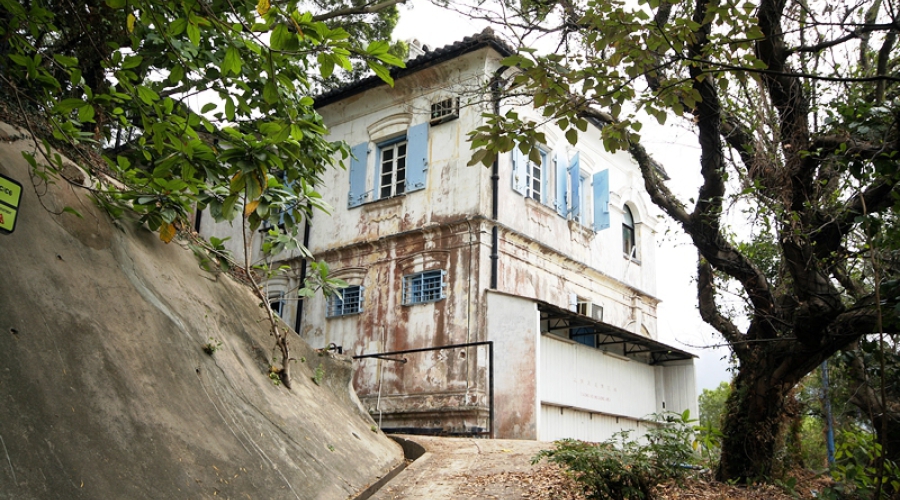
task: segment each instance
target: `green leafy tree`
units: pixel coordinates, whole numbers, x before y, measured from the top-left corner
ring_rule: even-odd
[[[490,118],[472,137],[474,163],[490,164],[494,155],[518,147],[528,154],[542,138],[540,128],[553,123],[574,146],[591,121],[603,124],[602,135],[608,150],[628,150],[640,168],[649,196],[692,240],[698,251],[698,302],[700,314],[730,345],[739,365],[726,411],[718,478],[737,480],[778,477],[781,464],[776,455],[782,444],[794,386],[823,361],[868,333],[897,333],[899,292],[878,286],[896,275],[892,268],[880,265],[874,275],[872,262],[881,258],[867,243],[866,233],[892,217],[898,195],[898,63],[896,3],[878,0],[837,7],[830,3],[783,0],[720,2],[714,0],[541,2],[525,0],[498,6],[514,41],[528,41],[530,35],[559,36],[555,52],[543,53],[526,48],[503,63],[514,68],[496,83],[510,95],[533,102],[543,117],[527,119],[511,112]],[[675,118],[695,132],[700,161],[665,167],[674,177],[690,168],[703,178],[694,196],[684,200],[669,188],[641,141],[641,128],[649,115],[662,123]],[[723,219],[737,198],[751,207],[748,225],[771,236],[773,254],[767,253],[774,275],[749,256]],[[746,321],[738,321],[720,304],[723,290],[742,296],[747,307]],[[492,18],[482,3],[473,14]]]
[[[58,180],[64,164],[50,146],[60,148],[93,172],[106,171],[116,183],[96,183],[92,195],[114,215],[135,211],[140,221],[169,243],[196,208],[208,207],[217,220],[239,221],[245,235],[252,234],[265,222],[271,223],[272,252],[297,244],[298,225],[316,209],[327,209],[315,189],[321,172],[348,154],[346,145],[325,140],[326,130],[313,105],[314,78],[330,78],[337,67],[350,72],[356,59],[391,83],[388,66],[402,65],[387,42],[355,36],[340,26],[340,21],[394,7],[396,0],[376,5],[343,5],[334,11],[311,13],[297,2],[211,0],[184,2],[177,0],[93,0],[74,2],[0,0],[0,98],[10,113],[3,117],[27,127],[34,139],[35,149],[27,155],[36,175],[50,182]],[[281,365],[277,370],[285,386],[290,387],[289,338],[267,308]],[[320,272],[307,284],[315,288],[335,286]],[[266,302],[255,275],[247,273],[255,291]],[[197,109],[188,102],[207,102]]]
[[[722,435],[721,430],[725,413],[727,399],[731,392],[730,384],[722,381],[719,386],[714,389],[704,389],[698,399],[699,419],[697,427],[698,434],[697,439],[702,449],[704,456],[715,459],[718,457],[720,448]]]

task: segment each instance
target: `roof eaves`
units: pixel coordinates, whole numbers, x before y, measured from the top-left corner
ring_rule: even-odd
[[[480,33],[466,38],[462,40],[446,46],[429,51],[407,62],[405,68],[395,68],[391,70],[391,75],[395,80],[485,47],[490,47],[506,58],[516,52],[495,34],[489,27]],[[344,86],[327,92],[315,97],[315,108],[319,108],[347,98],[373,88],[386,84],[382,79],[376,76],[371,76],[350,83]]]

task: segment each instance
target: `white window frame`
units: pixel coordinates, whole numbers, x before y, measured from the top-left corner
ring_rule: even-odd
[[[545,193],[543,191],[545,181],[544,176],[548,174],[547,163],[548,153],[542,148],[537,148],[541,157],[541,163],[537,164],[530,159],[526,157],[526,197],[529,197],[539,202],[543,202]],[[536,180],[538,187],[536,191],[534,187]],[[537,171],[537,176],[534,175]]]
[[[326,318],[331,318],[359,314],[363,312],[365,287],[360,285],[351,285],[337,291],[328,297],[326,308]]]
[[[445,288],[446,286],[446,270],[436,269],[403,276],[402,305],[414,305],[440,301],[446,298]]]
[[[378,172],[376,192],[378,196],[377,199],[386,199],[404,194],[406,186],[408,145],[407,137],[404,135],[388,141],[383,142],[377,145],[378,151],[377,159],[378,163]],[[385,152],[390,152],[392,157],[388,164],[385,160]],[[390,172],[386,176],[385,169],[386,164],[391,166]],[[402,171],[402,176],[398,175]]]
[[[588,181],[588,176],[584,171],[579,171],[579,189],[578,193],[579,197],[577,208],[578,207],[577,213],[572,213],[572,218],[574,221],[586,226],[589,225],[587,219],[587,215],[589,212],[587,209],[587,205],[589,200],[588,189],[590,187]],[[572,193],[571,189],[567,192]]]

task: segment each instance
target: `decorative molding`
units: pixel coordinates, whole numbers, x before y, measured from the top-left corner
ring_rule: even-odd
[[[371,142],[378,142],[400,134],[406,132],[409,128],[412,121],[412,113],[398,113],[384,118],[372,124],[367,127],[368,134]]]

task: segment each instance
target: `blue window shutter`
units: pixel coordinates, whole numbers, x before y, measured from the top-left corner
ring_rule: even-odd
[[[570,163],[568,171],[570,181],[571,191],[570,213],[573,218],[578,216],[581,212],[581,208],[579,204],[581,196],[580,195],[580,155],[577,151]]]
[[[527,189],[527,175],[526,177],[527,160],[516,145],[512,151],[512,161],[513,165],[512,184],[513,190],[522,195],[526,195]]]
[[[610,224],[609,199],[610,199],[609,190],[609,169],[595,173],[593,177],[594,218],[593,223],[593,231],[599,231],[609,228]]]
[[[367,201],[368,193],[366,190],[366,178],[368,147],[368,143],[361,143],[351,148],[350,173],[350,188],[349,193],[348,206],[352,208],[358,206]]]
[[[556,167],[556,209],[559,215],[565,217],[567,214],[567,201],[566,197],[567,191],[567,165],[562,153],[558,152],[555,159]]]
[[[428,155],[428,122],[413,126],[409,129],[407,135],[408,148],[407,155],[407,163],[405,192],[407,192],[424,189],[427,181]]]
[[[359,308],[358,308],[360,313],[364,312],[364,295],[365,287],[363,286],[359,286]]]

